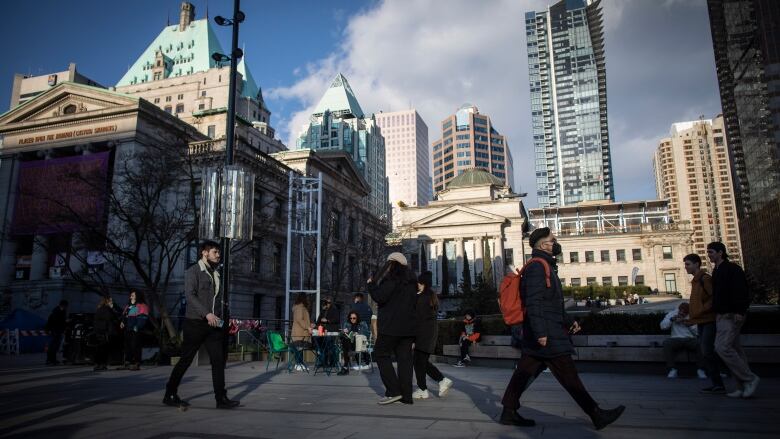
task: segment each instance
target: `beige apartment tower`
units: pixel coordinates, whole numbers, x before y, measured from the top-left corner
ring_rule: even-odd
[[[441,124],[442,138],[432,143],[433,177],[433,187],[434,193],[441,192],[452,179],[464,173],[467,169],[480,168],[499,178],[515,190],[513,182],[513,163],[511,154],[505,137],[496,130],[488,116],[480,113],[476,106],[469,104],[464,104],[457,112],[443,120]]]
[[[432,183],[430,171],[430,160],[427,125],[415,109],[394,112],[381,112],[375,115],[377,124],[381,128],[381,132],[385,139],[385,168],[389,186],[389,199],[392,205],[393,221],[394,225],[400,216],[400,206],[426,206],[432,199]]]
[[[694,251],[706,261],[706,247],[709,242],[720,241],[726,245],[731,259],[742,265],[742,255],[733,188],[722,115],[718,115],[715,119],[673,123],[669,137],[661,140],[653,158],[658,198],[669,200],[669,212],[673,222],[690,221],[693,230]]]

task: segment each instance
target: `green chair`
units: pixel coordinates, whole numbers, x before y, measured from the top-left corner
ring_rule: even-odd
[[[290,364],[290,353],[294,354],[294,350],[284,342],[281,334],[277,332],[267,331],[268,349],[268,354],[266,368],[267,372],[272,357],[276,357],[276,371],[282,358],[282,354],[287,353],[287,368],[289,373],[291,368]]]

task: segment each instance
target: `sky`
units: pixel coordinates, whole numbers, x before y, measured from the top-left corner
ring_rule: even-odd
[[[246,61],[266,99],[278,137],[290,146],[334,76],[340,72],[347,77],[365,113],[416,108],[428,125],[430,142],[441,138],[440,121],[469,101],[490,117],[496,129],[507,137],[514,160],[516,192],[528,192],[525,206],[536,207],[524,13],[543,10],[554,1],[532,0],[243,0],[242,8],[247,18],[240,28],[240,44],[245,47]],[[672,123],[716,116],[721,109],[705,0],[603,0],[607,75],[608,119],[617,201],[626,201],[656,198],[651,156],[660,139],[668,135]],[[14,72],[35,75],[65,70],[69,62],[75,62],[79,72],[106,86],[113,86],[168,21],[177,22],[180,0],[140,0],[131,2],[86,0],[75,2],[31,0],[0,3],[0,14],[8,18],[0,29],[5,58],[0,65],[0,111],[7,111]],[[196,18],[219,15],[230,16],[232,0],[195,0]],[[230,29],[215,27],[224,49],[229,46]]]

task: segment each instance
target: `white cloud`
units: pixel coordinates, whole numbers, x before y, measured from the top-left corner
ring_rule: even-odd
[[[487,2],[464,0],[440,1],[428,0],[382,2],[349,18],[339,47],[330,54],[296,71],[295,83],[268,91],[271,99],[294,101],[301,110],[284,119],[286,124],[278,127],[281,136],[291,145],[334,76],[340,71],[347,77],[364,111],[368,113],[416,108],[428,125],[431,142],[441,137],[440,121],[465,102],[473,103],[485,114],[489,115],[497,129],[507,136],[514,159],[516,184],[528,194],[527,205],[536,206],[527,69],[526,43],[524,18],[526,12],[543,10],[554,1],[530,0],[498,0]],[[708,67],[706,55],[711,57],[711,49],[696,40],[670,47],[666,40],[654,45],[649,36],[663,28],[669,20],[664,14],[677,5],[669,1],[662,8],[649,2],[605,0],[603,4],[607,47],[607,68],[611,139],[618,199],[654,198],[650,156],[659,138],[667,134],[669,125],[692,108],[710,117],[719,111],[719,102],[712,99],[712,84],[703,92],[707,97],[706,105],[693,102],[677,89],[662,90],[667,82],[676,82],[678,88],[686,89],[686,81],[693,81]],[[667,38],[680,38],[687,28],[669,30]],[[646,105],[650,114],[636,109],[637,105]],[[669,68],[669,62],[681,61],[676,69]],[[646,11],[662,10],[658,17]],[[690,45],[696,49],[696,56],[690,56]],[[633,29],[646,29],[647,35]]]

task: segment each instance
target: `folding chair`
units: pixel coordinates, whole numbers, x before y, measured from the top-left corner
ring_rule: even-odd
[[[287,368],[288,372],[291,372],[291,359],[290,355],[295,353],[295,350],[285,343],[280,333],[271,331],[267,331],[268,349],[268,354],[266,368],[267,371],[273,356],[277,359],[276,366],[276,371],[282,358],[282,354],[287,353]]]

